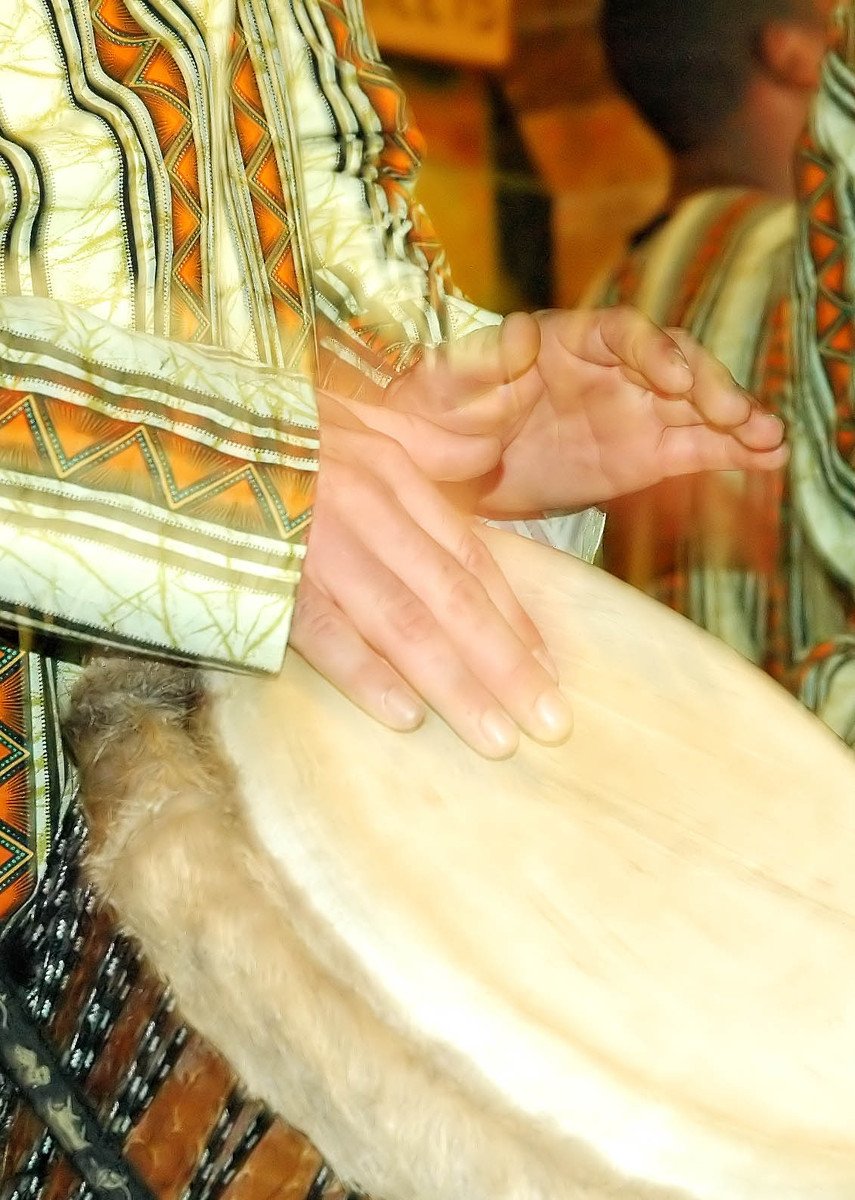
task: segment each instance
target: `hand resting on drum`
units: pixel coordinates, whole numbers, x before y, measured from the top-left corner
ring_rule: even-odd
[[[346,399],[320,392],[321,454],[317,502],[306,565],[295,612],[291,641],[309,662],[370,714],[395,729],[413,729],[424,716],[425,702],[437,710],[466,742],[485,756],[502,757],[515,751],[520,729],[543,742],[559,742],[570,732],[571,715],[552,678],[543,642],[468,521],[470,514],[512,517],[595,504],[675,474],[726,468],[773,469],[786,462],[782,422],[761,410],[713,357],[680,331],[665,333],[634,310],[514,314],[504,322],[429,354],[381,393]],[[444,483],[444,496],[430,479]]]
[[[458,513],[416,466],[397,441],[360,424],[346,408],[330,396],[319,397],[321,424],[320,473],[309,546],[292,626],[291,644],[317,669],[371,715],[394,728],[405,730],[418,726],[424,714],[422,699],[438,711],[467,743],[487,757],[502,757],[514,751],[521,728],[537,740],[557,743],[569,734],[571,714],[555,683],[555,672],[541,637],[468,520]],[[423,454],[440,456],[447,439],[442,430],[427,423],[422,431]]]

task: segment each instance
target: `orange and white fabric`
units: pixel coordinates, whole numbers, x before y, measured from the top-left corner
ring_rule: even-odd
[[[826,61],[821,89],[797,157],[798,197],[791,205],[754,191],[719,188],[694,195],[634,247],[614,275],[591,300],[636,304],[661,324],[683,324],[732,370],[738,380],[784,417],[793,454],[789,468],[780,478],[731,475],[674,481],[613,505],[603,549],[605,565],[709,630],[776,677],[843,738],[855,746],[855,258],[855,37],[847,36]],[[855,4],[848,0],[837,15],[855,30]]]
[[[93,643],[237,668],[275,671],[282,661],[310,516],[318,448],[314,391],[319,362],[334,356],[382,381],[412,361],[419,348],[498,320],[455,294],[441,249],[412,195],[421,146],[402,95],[381,60],[356,0],[4,0],[0,16],[0,918],[31,895],[73,780],[60,743],[57,715],[63,683],[59,666]]]

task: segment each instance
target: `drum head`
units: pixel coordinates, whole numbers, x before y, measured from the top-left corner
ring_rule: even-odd
[[[687,622],[595,569],[518,538],[490,533],[491,546],[550,645],[576,716],[573,736],[558,750],[526,742],[512,759],[497,764],[477,758],[436,717],[411,736],[389,733],[356,710],[293,654],[279,680],[215,680],[217,736],[240,769],[245,813],[290,888],[299,889],[355,987],[387,1020],[521,1117],[588,1146],[619,1174],[713,1200],[827,1200],[855,1195],[855,767],[850,752],[772,682]]]

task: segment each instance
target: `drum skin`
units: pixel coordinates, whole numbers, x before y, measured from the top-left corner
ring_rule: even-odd
[[[293,654],[278,680],[206,674],[149,664],[95,663],[83,676],[70,722],[93,831],[92,877],[175,990],[186,1016],[222,1050],[253,1091],[309,1135],[339,1174],[385,1200],[851,1200],[855,1193],[855,763],[848,750],[779,688],[709,636],[594,568],[513,536],[491,533],[490,545],[551,647],[576,716],[573,737],[557,750],[527,742],[505,763],[480,760],[435,717],[413,735],[391,734],[355,709]]]

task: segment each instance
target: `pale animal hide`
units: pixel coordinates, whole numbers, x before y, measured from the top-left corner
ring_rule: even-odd
[[[92,828],[91,875],[176,992],[185,1016],[225,1053],[251,1090],[309,1136],[341,1176],[385,1200],[848,1200],[855,1192],[855,771],[850,754],[770,683],[689,626],[587,567],[561,563],[544,548],[497,542],[523,601],[549,635],[577,714],[574,738],[560,753],[526,743],[510,763],[488,764],[466,753],[437,720],[413,737],[390,734],[360,715],[297,659],[273,682],[116,659],[93,663],[83,675],[69,724]]]
[[[245,820],[235,768],[221,755],[207,719],[202,675],[182,668],[115,659],[91,663],[77,687],[73,718],[66,723],[83,775],[92,846],[87,868],[101,895],[113,904],[121,920],[176,991],[184,1016],[224,1053],[251,1091],[312,1139],[340,1177],[384,1200],[679,1200],[685,1193],[622,1179],[589,1150],[554,1134],[547,1119],[526,1124],[461,1058],[428,1044],[416,1028],[401,1028],[397,1015],[375,1010],[362,973],[330,929],[319,926],[309,899],[287,884]],[[278,731],[259,728],[260,742]]]

